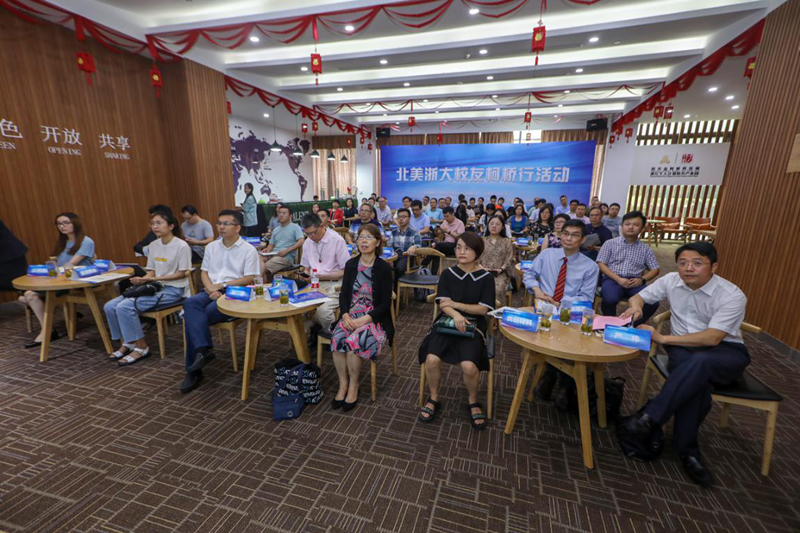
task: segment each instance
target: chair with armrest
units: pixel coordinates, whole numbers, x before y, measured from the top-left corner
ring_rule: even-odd
[[[439,281],[439,270],[441,270],[442,264],[441,260],[446,255],[433,248],[416,248],[415,255],[410,256],[406,264],[406,273],[398,279],[397,288],[397,296],[395,314],[399,315],[401,297],[406,296],[406,305],[408,305],[408,291],[403,289],[427,289],[436,292]],[[411,264],[415,261],[420,263],[424,257],[436,257],[440,258],[439,266],[438,270],[430,275],[420,274],[417,267]],[[436,315],[436,307],[434,307],[434,318]]]

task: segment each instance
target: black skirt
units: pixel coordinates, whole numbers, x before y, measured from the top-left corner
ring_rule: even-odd
[[[434,354],[446,363],[455,365],[465,361],[473,362],[480,371],[489,371],[489,360],[483,336],[478,333],[474,338],[469,338],[444,334],[432,331],[424,339],[419,349],[419,364],[424,364],[428,354]]]

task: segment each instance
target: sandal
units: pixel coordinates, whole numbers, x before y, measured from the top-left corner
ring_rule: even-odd
[[[441,408],[441,404],[439,401],[435,401],[430,398],[429,397],[421,409],[418,418],[419,422],[428,423],[432,422],[435,418],[436,412]],[[433,408],[427,407],[428,403],[434,406]],[[423,413],[427,414],[428,416],[423,416]]]
[[[113,361],[117,361],[121,359],[132,352],[135,347],[135,344],[123,343],[123,347],[109,355],[109,359]],[[124,348],[126,351],[124,352],[120,351]]]
[[[134,358],[133,356],[129,355],[125,355],[118,363],[119,367],[132,365],[150,356],[150,351],[149,347],[144,349],[136,348],[133,351],[140,354],[138,358]]]
[[[478,431],[485,429],[486,425],[486,417],[483,411],[483,406],[478,402],[468,405],[468,412],[470,416],[470,422],[474,430],[480,430]],[[481,413],[473,413],[471,410],[475,408],[481,409]],[[481,424],[477,422],[482,421]]]

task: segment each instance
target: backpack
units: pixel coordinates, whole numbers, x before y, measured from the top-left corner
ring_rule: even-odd
[[[275,386],[273,396],[278,398],[301,394],[304,404],[317,404],[322,400],[323,392],[320,383],[320,370],[315,364],[306,364],[297,359],[292,358],[282,360],[276,363],[274,368]]]
[[[428,297],[433,291],[429,289],[422,289],[418,288],[414,289],[413,296],[414,300],[420,302],[426,302]],[[427,267],[422,267],[417,270],[417,274],[431,276],[433,272]]]

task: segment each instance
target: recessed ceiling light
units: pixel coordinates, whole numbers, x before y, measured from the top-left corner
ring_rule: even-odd
[[[342,92],[343,90],[343,88],[342,87],[338,87],[336,90],[338,91],[336,92]]]
[[[260,40],[258,36],[252,36],[248,38],[250,39],[249,40],[254,43],[258,43]]]
[[[617,45],[621,44],[621,41],[616,41],[612,44]]]
[[[682,117],[686,119],[691,118],[691,115],[689,114],[687,114]]]
[[[409,87],[410,85],[410,83],[408,82],[406,82],[402,85],[405,87]]]
[[[558,115],[554,115],[554,118],[558,118],[560,116]]]
[[[423,102],[426,103],[430,100],[427,99],[424,99]]]
[[[492,80],[494,79],[494,76],[490,75],[486,77],[486,79],[491,81]]]
[[[368,102],[363,104],[366,106],[370,106],[372,104]]]
[[[710,87],[708,90],[708,92],[716,92],[718,89],[718,87]]]
[[[574,70],[576,71],[575,72],[577,73],[581,73],[585,70],[582,68],[578,68]]]
[[[729,95],[725,97],[726,98],[724,99],[729,101],[734,99],[734,95]]]
[[[495,109],[495,111],[499,111],[502,109],[498,107],[498,108]]]
[[[399,122],[395,122],[396,125],[399,125]]]
[[[481,49],[480,51],[479,49],[479,54],[484,55],[488,53],[488,50],[486,49]]]
[[[558,104],[558,106],[559,108],[565,106],[562,104]]]
[[[346,25],[345,27],[345,31],[350,32],[354,31],[354,26],[350,25]]]
[[[269,118],[269,114],[268,113],[264,113],[263,115],[265,118]]]
[[[590,44],[591,43],[595,43],[599,41],[599,37],[594,36],[589,39]]]
[[[472,15],[476,15],[480,13],[480,10],[477,8],[473,8],[469,10],[469,14]]]
[[[301,71],[306,72],[308,71],[308,67],[306,66],[302,66],[300,69]]]
[[[436,109],[435,114],[439,114],[439,110],[437,110]]]
[[[570,90],[565,90],[564,93],[566,94],[568,94],[572,91]]]
[[[383,116],[386,117],[389,115],[386,113],[384,113]]]
[[[385,65],[388,64],[388,60],[386,59],[381,59],[380,62],[381,65]]]
[[[496,95],[492,95],[492,98],[496,98],[499,96],[495,94]]]
[[[739,105],[735,105],[731,107],[732,110],[736,110],[740,108],[740,106]]]

